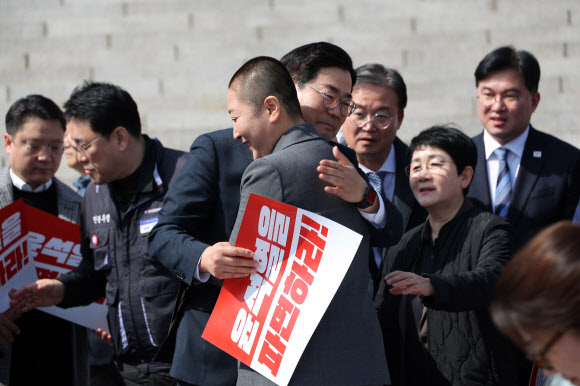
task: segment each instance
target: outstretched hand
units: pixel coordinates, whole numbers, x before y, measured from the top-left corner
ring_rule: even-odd
[[[430,279],[411,272],[393,271],[384,277],[385,283],[393,287],[388,291],[392,294],[397,295],[421,295],[426,297],[433,296],[435,291]]]
[[[46,307],[56,305],[62,302],[65,292],[64,284],[58,280],[54,279],[41,279],[26,285],[17,290],[12,290],[9,294],[11,299],[10,303],[11,307],[16,308],[24,312],[25,312],[38,307]]]

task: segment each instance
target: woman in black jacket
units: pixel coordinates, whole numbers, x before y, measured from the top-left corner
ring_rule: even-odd
[[[509,225],[505,219],[475,208],[465,196],[471,181],[477,158],[476,148],[471,139],[457,129],[446,126],[436,126],[425,130],[412,140],[409,150],[410,162],[407,168],[412,190],[419,204],[427,210],[429,215],[426,222],[406,233],[398,245],[389,249],[381,283],[375,302],[382,328],[388,365],[393,385],[518,385],[517,372],[512,367],[513,346],[499,334],[492,324],[488,311],[496,279],[511,255],[511,241]]]

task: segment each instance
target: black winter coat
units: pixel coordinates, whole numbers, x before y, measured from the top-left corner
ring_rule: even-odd
[[[423,307],[427,307],[428,351],[419,343],[417,330],[407,328],[414,324],[410,303],[404,295],[393,295],[389,293],[389,286],[382,280],[375,302],[382,329],[388,365],[393,385],[517,385],[517,372],[512,368],[514,348],[496,329],[490,318],[488,306],[493,294],[496,280],[511,255],[511,237],[509,225],[505,219],[475,208],[467,198],[456,217],[443,226],[433,247],[435,262],[433,273],[424,275],[430,278],[435,290],[435,296],[421,299]],[[427,221],[423,224],[406,233],[398,244],[389,249],[383,275],[397,270],[415,273],[421,254],[422,240],[430,240],[430,227]]]

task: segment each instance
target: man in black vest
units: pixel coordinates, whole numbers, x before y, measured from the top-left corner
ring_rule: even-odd
[[[163,147],[160,142],[142,134],[137,106],[129,94],[118,86],[104,83],[86,83],[73,91],[65,106],[68,132],[85,172],[91,179],[83,200],[81,227],[81,251],[83,259],[78,268],[56,280],[40,280],[19,290],[14,299],[28,298],[32,306],[58,305],[68,307],[88,304],[106,295],[109,308],[108,321],[110,333],[102,335],[112,340],[122,366],[121,373],[126,385],[174,385],[175,381],[167,374],[171,364],[153,360],[158,348],[168,331],[179,282],[164,266],[149,257],[146,236],[155,224],[167,190],[185,159],[185,153]]]

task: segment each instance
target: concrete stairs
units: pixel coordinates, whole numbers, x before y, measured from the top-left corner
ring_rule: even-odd
[[[62,104],[75,86],[87,79],[117,83],[130,92],[139,105],[144,131],[169,146],[186,150],[198,134],[231,126],[226,109],[225,97],[229,78],[243,62],[257,55],[280,57],[296,46],[314,41],[325,40],[339,45],[350,53],[356,66],[372,61],[399,69],[408,86],[409,101],[400,137],[407,142],[423,128],[439,122],[455,122],[470,136],[482,130],[477,116],[473,72],[480,59],[495,47],[508,44],[534,52],[542,67],[541,102],[532,120],[533,125],[580,147],[577,123],[580,101],[580,3],[576,0],[407,0],[312,1],[298,0],[201,1],[197,0],[0,0],[0,111],[3,117],[14,100],[31,93],[40,93]],[[64,163],[57,174],[69,183],[76,176]],[[0,151],[0,164],[6,165],[6,154]]]

